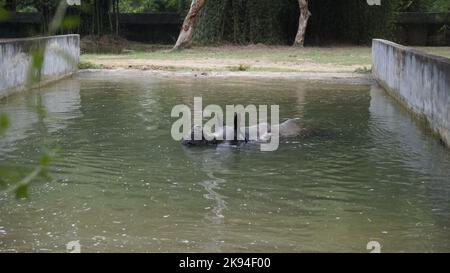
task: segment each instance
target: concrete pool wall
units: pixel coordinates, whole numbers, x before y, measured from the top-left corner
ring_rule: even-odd
[[[57,36],[31,38],[4,40],[0,40],[0,98],[7,96],[13,92],[22,90],[34,86],[30,80],[30,76],[32,69],[32,55],[40,51],[37,49],[45,49],[41,72],[41,84],[61,79],[77,71],[78,67],[80,52],[80,40],[79,35],[61,35]]]
[[[425,119],[433,130],[441,137],[442,141],[450,147],[450,59],[445,58],[428,54],[384,40],[374,39],[372,45],[372,72],[375,79],[381,85],[394,97],[415,114]]]

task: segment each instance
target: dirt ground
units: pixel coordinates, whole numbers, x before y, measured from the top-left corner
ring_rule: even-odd
[[[260,44],[245,46],[196,47],[181,51],[171,51],[170,46],[158,45],[150,45],[130,42],[123,43],[119,53],[96,54],[88,53],[82,54],[81,59],[83,68],[124,69],[177,71],[193,71],[218,72],[222,71],[241,72],[305,72],[328,73],[344,73],[367,74],[371,72],[371,48],[358,46],[311,47],[299,48],[287,46],[268,46]],[[442,47],[440,48],[416,48],[433,54],[450,57],[450,47]],[[82,45],[82,50],[87,47]]]
[[[317,72],[352,73],[362,68],[358,65],[346,65],[324,64],[319,64],[311,62],[303,62],[296,64],[279,62],[257,61],[248,60],[244,62],[236,59],[219,59],[212,62],[209,60],[197,60],[193,59],[181,60],[153,60],[119,59],[97,59],[93,60],[88,60],[93,64],[102,68],[109,69],[124,68],[146,70],[162,70],[175,71],[179,70],[184,71],[190,70],[195,71],[245,71],[249,70],[254,71],[264,71]]]
[[[349,73],[359,72],[364,73],[370,70],[370,49],[366,47],[342,47],[334,48],[330,47],[324,48],[313,47],[309,48],[296,48],[285,46],[267,46],[261,45],[241,46],[197,47],[187,50],[172,52],[169,47],[150,45],[146,48],[141,45],[136,49],[124,49],[121,54],[83,54],[81,58],[82,62],[89,64],[87,68],[97,68],[112,69],[121,68],[145,70],[190,71],[218,71],[285,72],[316,72]]]

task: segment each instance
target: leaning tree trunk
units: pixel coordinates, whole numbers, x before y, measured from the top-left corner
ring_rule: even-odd
[[[309,18],[311,15],[311,13],[308,8],[308,1],[306,0],[298,0],[299,5],[300,9],[299,24],[298,31],[295,39],[294,46],[304,47],[305,35]]]
[[[194,32],[194,27],[197,16],[200,11],[203,7],[205,3],[205,0],[192,0],[190,9],[185,19],[177,41],[173,49],[177,49],[188,48],[191,46]]]

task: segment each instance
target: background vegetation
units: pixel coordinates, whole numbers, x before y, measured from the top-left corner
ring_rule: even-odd
[[[297,0],[208,0],[200,15],[198,26],[194,39],[195,43],[204,44],[230,43],[241,44],[261,43],[270,44],[289,44],[293,41],[297,29],[299,12]],[[381,6],[368,6],[365,0],[310,0],[310,9],[312,13],[306,39],[307,44],[322,44],[331,42],[364,44],[369,42],[372,37],[392,38],[394,32],[396,16],[399,11],[416,11],[435,12],[450,11],[450,0],[395,0],[383,1]],[[164,12],[179,12],[183,17],[190,5],[191,0],[81,0],[82,5],[77,7],[70,7],[67,12],[73,24],[66,24],[66,30],[86,35],[120,34],[118,13]],[[24,12],[39,12],[43,19],[42,32],[46,32],[59,0],[0,0],[0,5],[6,9]]]
[[[119,2],[120,12],[125,13],[130,13],[151,12],[179,12],[179,0],[120,0]]]
[[[403,3],[402,7],[402,11],[417,12],[441,12],[450,11],[450,1],[446,0],[404,0]]]
[[[216,42],[251,43],[286,44],[292,44],[297,30],[299,13],[297,0],[274,1],[266,0],[249,0],[245,1],[235,0],[224,1],[230,4],[224,6],[220,0],[213,0],[208,2],[201,17],[199,25],[200,30],[196,34],[195,40],[200,43],[207,44]],[[310,8],[312,15],[307,32],[306,42],[317,44],[328,43],[329,41],[351,43],[361,43],[368,42],[372,36],[389,37],[392,31],[397,6],[394,1],[390,1],[380,7],[369,7],[365,1],[355,0],[315,0],[310,2]],[[221,17],[212,15],[220,12]],[[208,9],[216,9],[209,13]]]

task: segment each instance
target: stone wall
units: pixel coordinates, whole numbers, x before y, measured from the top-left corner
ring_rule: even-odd
[[[433,130],[440,136],[443,142],[450,146],[450,59],[431,55],[387,41],[386,40],[373,40],[372,49],[373,76],[388,92],[405,106],[413,113],[425,119]]]
[[[32,85],[40,84],[60,79],[69,75],[77,71],[78,67],[80,51],[80,44],[79,35],[62,35],[58,36],[18,39],[4,40],[0,40],[0,98],[9,95],[10,93],[32,87]],[[40,49],[45,51],[41,72],[41,83],[31,81],[32,77],[32,55],[38,56]]]

